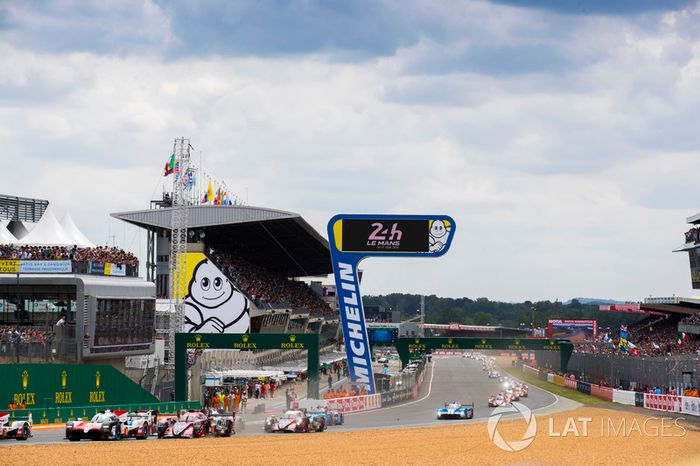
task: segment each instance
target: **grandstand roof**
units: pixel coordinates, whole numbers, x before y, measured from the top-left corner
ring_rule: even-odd
[[[5,195],[0,194],[0,219],[26,221],[34,223],[39,221],[49,204],[47,200],[36,199]]]
[[[298,214],[289,212],[259,207],[241,206],[190,205],[188,209],[188,229],[194,230],[195,234],[204,233],[204,240],[207,246],[227,252],[232,252],[240,255],[251,262],[260,264],[271,271],[290,277],[325,275],[332,272],[328,242]],[[112,213],[113,217],[144,228],[157,231],[169,231],[171,227],[171,218],[173,207],[168,208]]]

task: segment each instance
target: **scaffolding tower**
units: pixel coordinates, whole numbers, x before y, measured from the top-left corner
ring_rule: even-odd
[[[188,173],[190,162],[190,140],[183,138],[179,138],[174,141],[173,153],[176,165],[172,194],[171,225],[169,268],[171,313],[168,343],[168,365],[174,365],[175,333],[182,332],[184,317],[184,299],[187,287],[186,278],[187,274],[186,267],[188,212],[188,177],[184,175]]]

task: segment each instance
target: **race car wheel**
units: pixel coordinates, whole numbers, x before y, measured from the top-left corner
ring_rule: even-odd
[[[148,423],[144,423],[143,428],[143,435],[142,437],[138,437],[138,439],[147,439],[147,438],[149,434],[149,427]]]
[[[68,436],[68,440],[72,442],[78,441],[81,439],[77,437],[71,437],[73,436],[69,437]]]
[[[30,433],[29,428],[27,425],[24,425],[21,430],[21,436],[17,437],[18,442],[19,441],[23,441],[26,440],[30,437]]]
[[[325,429],[325,425],[322,423],[321,422],[316,430],[316,432],[323,432]]]
[[[119,427],[115,424],[112,428],[111,434],[112,433],[111,439],[114,440],[119,440],[121,436],[120,434],[121,434]]]

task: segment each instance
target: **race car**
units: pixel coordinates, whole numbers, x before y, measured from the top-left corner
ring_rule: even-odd
[[[73,441],[78,441],[82,439],[99,440],[119,440],[122,436],[122,424],[118,416],[110,410],[106,410],[98,413],[88,422],[79,419],[75,421],[69,421],[66,425],[66,439]]]
[[[489,397],[488,402],[488,406],[491,407],[496,407],[510,404],[511,400],[506,396],[502,393],[497,394],[499,395]]]
[[[307,410],[307,415],[311,417],[316,417],[316,416],[324,418],[325,426],[342,425],[344,422],[344,416],[342,411],[334,409],[329,409],[320,407],[315,409]]]
[[[520,396],[523,397],[527,397],[528,395],[528,386],[524,384],[520,383],[521,384],[517,384],[516,386],[520,392]]]
[[[167,417],[159,422],[157,432],[158,438],[187,438],[204,437],[211,431],[211,419],[202,410],[190,410],[183,413],[179,418],[171,417]]]
[[[505,393],[506,398],[508,398],[513,401],[519,401],[520,395],[519,397],[519,393],[515,390],[508,388]]]
[[[490,372],[489,371],[488,377],[494,379],[501,377],[499,376],[501,375],[497,372],[494,371]]]
[[[211,410],[209,414],[210,416],[212,433],[216,436],[229,437],[233,434],[235,434],[235,413],[227,414],[229,413],[222,413],[216,410]]]
[[[310,417],[304,411],[298,410],[288,410],[282,417],[278,418],[274,416],[266,418],[264,430],[269,433],[281,432],[322,432],[325,428],[325,417],[317,416]]]
[[[32,419],[31,415],[28,417],[17,417],[10,420],[10,413],[6,412],[0,412],[0,439],[5,439],[14,438],[19,441],[27,440],[28,438],[32,436]]]
[[[115,414],[119,417],[122,424],[122,437],[133,437],[139,439],[146,439],[148,436],[157,434],[157,411],[151,410],[140,410],[135,412],[119,411],[115,411]]]
[[[465,404],[458,402],[454,402],[450,403],[445,403],[444,406],[437,409],[437,419],[472,419],[474,414],[474,404]]]

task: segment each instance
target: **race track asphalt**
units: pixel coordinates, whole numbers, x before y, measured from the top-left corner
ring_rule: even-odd
[[[482,370],[482,363],[477,360],[459,357],[435,357],[430,365],[417,400],[386,408],[361,413],[347,414],[344,425],[330,427],[328,431],[347,431],[365,429],[381,429],[401,427],[412,427],[454,423],[481,422],[490,415],[494,408],[489,408],[487,402],[489,395],[494,395],[503,390],[502,385],[497,379],[489,379],[486,372]],[[474,403],[474,420],[436,420],[436,409],[451,401],[458,401],[464,403]],[[35,430],[33,437],[25,442],[6,440],[0,441],[0,447],[9,445],[69,443],[64,437],[64,429],[54,430]],[[558,398],[550,393],[536,387],[529,387],[529,397],[520,399],[521,403],[533,410],[549,407],[558,402]],[[262,422],[248,424],[245,431],[240,432],[236,435],[263,435]],[[129,438],[126,442],[139,442]],[[155,437],[146,441],[156,441]],[[90,443],[86,441],[79,443]]]

